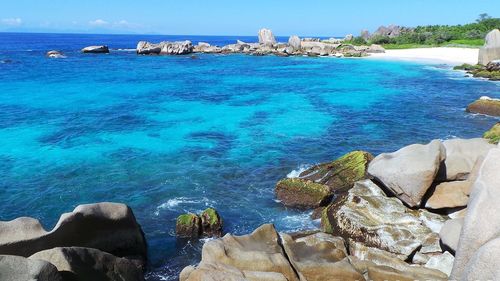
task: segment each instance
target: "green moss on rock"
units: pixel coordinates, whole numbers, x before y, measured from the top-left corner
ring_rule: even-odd
[[[179,215],[176,222],[176,235],[180,237],[190,237],[195,238],[200,236],[201,234],[201,220],[199,216],[195,214],[191,213],[190,213]]]
[[[498,144],[500,141],[500,122],[498,122],[489,130],[483,135],[483,138],[487,139],[490,143],[494,144]]]
[[[332,193],[329,187],[323,184],[316,183],[312,181],[296,178],[287,178],[278,182],[275,190],[277,197],[285,206],[304,209],[315,208],[319,207],[328,202],[332,195]]]
[[[352,187],[356,181],[362,180],[367,178],[367,169],[369,162],[373,159],[373,155],[364,151],[353,151],[329,163],[321,164],[313,167],[300,174],[300,178],[308,179],[329,186],[331,190],[341,192],[346,191]]]
[[[202,227],[202,233],[204,236],[213,237],[218,237],[222,236],[223,224],[222,218],[219,215],[217,211],[213,208],[208,208],[205,210],[200,214]]]
[[[477,100],[472,103],[467,107],[466,111],[472,113],[476,113],[488,115],[493,116],[500,116],[500,100],[498,99],[480,98],[482,99]]]

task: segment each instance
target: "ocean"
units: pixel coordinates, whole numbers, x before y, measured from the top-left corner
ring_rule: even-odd
[[[148,280],[175,280],[182,267],[198,262],[203,241],[175,239],[175,218],[184,212],[199,212],[208,207],[215,207],[224,219],[224,231],[244,235],[263,223],[274,223],[279,231],[293,231],[316,228],[320,222],[309,219],[310,213],[285,208],[275,200],[274,187],[278,180],[313,164],[332,160],[352,150],[365,150],[375,154],[393,151],[411,143],[425,143],[435,139],[479,137],[499,119],[465,113],[466,105],[482,96],[500,97],[500,84],[469,78],[445,65],[354,59],[228,55],[164,56],[139,56],[134,53],[138,41],[189,40],[220,45],[235,43],[236,39],[255,43],[256,37],[125,35],[33,34],[0,33],[0,220],[11,220],[22,215],[38,218],[48,230],[55,225],[61,213],[70,211],[79,204],[105,201],[122,202],[131,206],[146,235],[149,246]],[[80,48],[97,44],[110,45],[111,55],[80,54]],[[63,51],[68,58],[50,59],[45,57],[46,52],[54,49]]]

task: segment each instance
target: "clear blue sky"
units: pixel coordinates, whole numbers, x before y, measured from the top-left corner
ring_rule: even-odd
[[[202,35],[255,35],[258,29],[262,27],[270,28],[278,35],[342,36],[349,33],[359,34],[362,29],[374,30],[381,25],[395,24],[409,26],[429,24],[460,24],[474,21],[480,13],[487,13],[495,17],[500,17],[500,0],[355,0],[351,1],[319,0],[253,0],[249,1],[227,0],[210,1],[204,0],[179,1],[165,0],[52,0],[48,1],[32,0],[2,1],[0,9],[0,31],[43,32],[122,33]]]

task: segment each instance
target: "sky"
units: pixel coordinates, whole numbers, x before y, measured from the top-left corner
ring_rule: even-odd
[[[183,35],[255,35],[259,29],[264,27],[272,29],[275,35],[286,36],[296,34],[302,36],[343,36],[347,34],[359,35],[361,30],[366,29],[373,31],[379,26],[393,24],[408,26],[435,24],[462,24],[472,22],[483,12],[495,17],[500,17],[500,0],[357,0],[353,1],[323,0],[254,0],[248,1],[226,0],[194,0],[188,1],[154,0],[143,1],[133,0],[17,0],[3,2],[0,6],[0,32],[30,32],[148,34]]]

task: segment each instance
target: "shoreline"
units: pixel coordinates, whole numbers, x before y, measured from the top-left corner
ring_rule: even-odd
[[[419,48],[409,49],[387,50],[383,53],[374,53],[367,57],[367,59],[392,60],[399,61],[409,61],[427,63],[436,63],[436,62],[455,65],[468,64],[474,65],[478,64],[479,48],[467,48],[445,47],[436,47],[434,48]]]

